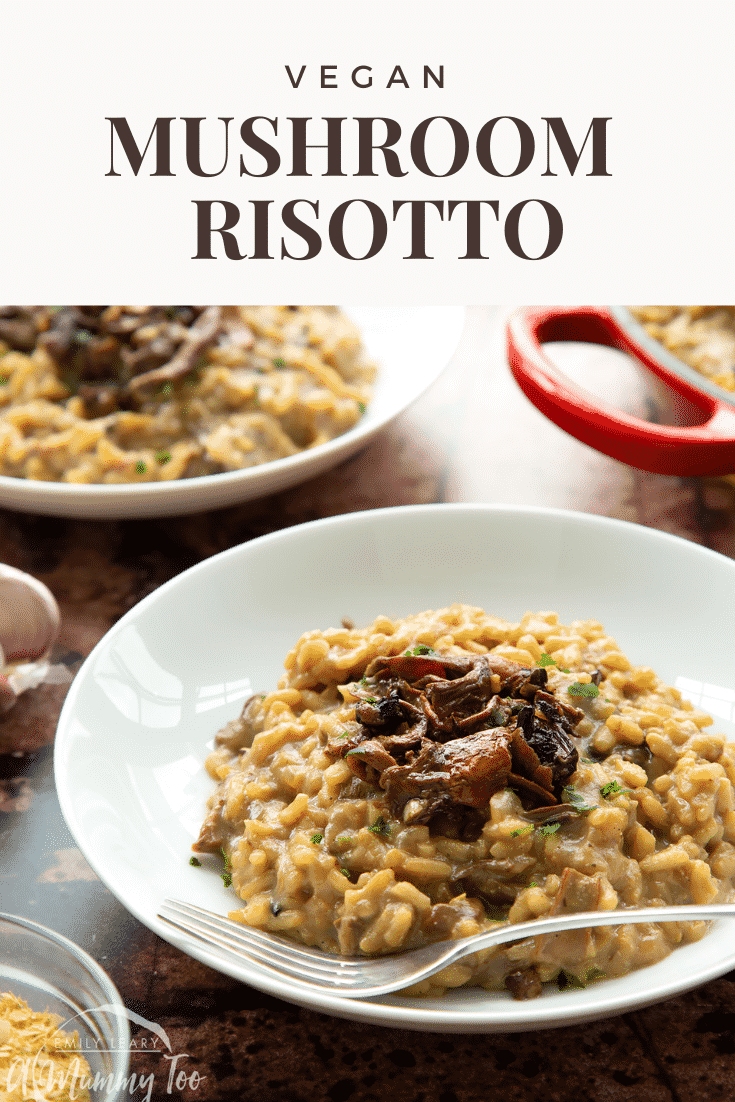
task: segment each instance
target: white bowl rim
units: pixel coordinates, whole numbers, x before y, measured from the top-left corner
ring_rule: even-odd
[[[179,934],[156,917],[132,906],[129,900],[123,904],[144,925],[192,957],[213,968],[296,1005],[350,1019],[397,1028],[439,1032],[511,1032],[570,1025],[579,1022],[596,1020],[644,1007],[706,983],[735,967],[735,942],[731,953],[691,976],[668,979],[632,998],[629,993],[621,997],[616,986],[645,969],[586,988],[583,992],[564,993],[571,1007],[560,1021],[558,1006],[531,999],[527,1012],[514,1015],[512,1022],[504,1022],[492,1015],[492,993],[488,991],[488,1011],[456,1009],[445,1016],[420,1004],[423,1000],[388,996],[379,1001],[346,999],[337,995],[316,995],[306,986],[275,978],[244,977],[200,943]],[[403,516],[425,516],[458,513],[494,516],[540,516],[615,532],[624,532],[655,544],[687,549],[690,554],[731,566],[735,584],[735,562],[722,554],[671,533],[621,519],[553,507],[507,504],[458,502],[389,507],[321,518],[266,534],[218,553],[196,564],[168,581],[129,610],[96,645],[83,665],[90,667],[93,660],[138,614],[157,602],[162,593],[170,592],[196,574],[217,569],[218,563],[240,555],[246,556],[255,544],[262,548],[274,542],[298,540],[302,532],[345,525],[357,526]],[[59,728],[72,716],[75,699],[82,683],[79,674],[72,684],[61,712]],[[73,809],[66,793],[60,793],[62,811],[72,831]],[[584,996],[583,1005],[572,1006],[576,994]],[[60,743],[56,741],[55,762],[60,760]],[[105,870],[95,869],[104,882]]]

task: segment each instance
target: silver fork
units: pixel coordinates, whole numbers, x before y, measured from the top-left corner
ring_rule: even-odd
[[[408,987],[479,950],[531,937],[575,929],[613,925],[735,917],[735,904],[689,905],[645,908],[634,910],[571,913],[503,926],[464,939],[434,943],[419,949],[384,957],[339,957],[230,920],[193,904],[166,899],[158,914],[159,919],[205,943],[253,964],[282,979],[287,978],[318,992],[350,998],[374,997]]]

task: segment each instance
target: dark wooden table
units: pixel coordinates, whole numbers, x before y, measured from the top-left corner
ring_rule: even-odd
[[[169,1068],[145,1043],[145,1030],[137,1031],[131,1067],[140,1076],[154,1075],[149,1097],[257,1102],[376,1102],[386,1097],[422,1102],[530,1102],[539,1098],[563,1102],[729,1102],[735,1095],[735,972],[662,1004],[589,1025],[520,1034],[479,1036],[423,1034],[351,1023],[293,1007],[210,970],[153,935],[128,914],[91,871],[64,825],[54,788],[51,753],[55,727],[67,686],[45,684],[23,696],[13,711],[0,718],[0,909],[33,918],[68,936],[92,954],[112,976],[127,1007],[166,1029],[188,1083],[180,1090],[168,1082]],[[430,393],[362,453],[335,470],[292,490],[235,508],[183,518],[124,522],[67,521],[0,510],[0,560],[31,572],[49,585],[62,608],[63,626],[55,657],[73,672],[115,620],[160,583],[207,556],[267,532],[322,516],[383,506],[444,501],[506,502],[556,506],[621,518],[665,530],[735,557],[735,487],[724,480],[691,480],[645,474],[608,459],[571,439],[542,417],[524,398],[509,375],[503,349],[503,311],[472,307],[461,345],[448,371]],[[555,354],[568,372],[630,410],[646,411],[646,390],[621,354],[586,346],[559,346]]]

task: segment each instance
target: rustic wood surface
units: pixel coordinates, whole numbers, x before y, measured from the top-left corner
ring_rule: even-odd
[[[111,974],[127,1007],[166,1029],[188,1079],[184,1089],[169,1088],[167,1068],[138,1031],[131,1070],[154,1078],[146,1097],[256,1102],[374,1102],[387,1096],[419,1102],[478,1102],[482,1099],[611,1102],[729,1102],[735,1095],[735,972],[668,1002],[589,1025],[520,1034],[479,1036],[423,1034],[357,1024],[298,1009],[207,969],[143,928],[100,883],[79,852],[62,819],[53,785],[52,746],[56,721],[68,685],[44,685],[25,694],[0,723],[0,909],[46,923],[87,949]],[[446,501],[502,502],[563,507],[620,518],[659,528],[735,557],[735,488],[725,480],[694,480],[645,474],[608,459],[562,433],[529,404],[510,377],[504,357],[503,310],[470,308],[463,340],[447,372],[423,399],[363,452],[340,467],[287,492],[238,507],[184,518],[120,522],[67,521],[0,510],[0,560],[31,572],[49,585],[59,601],[64,621],[55,656],[74,675],[84,657],[121,614],[164,581],[207,556],[267,532],[323,516],[384,506]],[[626,409],[644,412],[651,404],[644,384],[623,355],[589,346],[559,346],[555,354],[568,372]]]

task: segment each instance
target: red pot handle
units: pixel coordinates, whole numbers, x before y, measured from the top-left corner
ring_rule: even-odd
[[[507,351],[511,371],[522,390],[538,409],[557,425],[581,441],[616,459],[651,472],[678,475],[717,475],[735,472],[735,409],[729,403],[717,400],[668,369],[629,336],[606,309],[594,306],[525,308],[511,316],[507,328]],[[541,343],[560,340],[590,342],[617,348],[632,355],[695,407],[702,414],[702,423],[684,427],[653,424],[626,414],[579,389],[554,366],[541,347]]]

